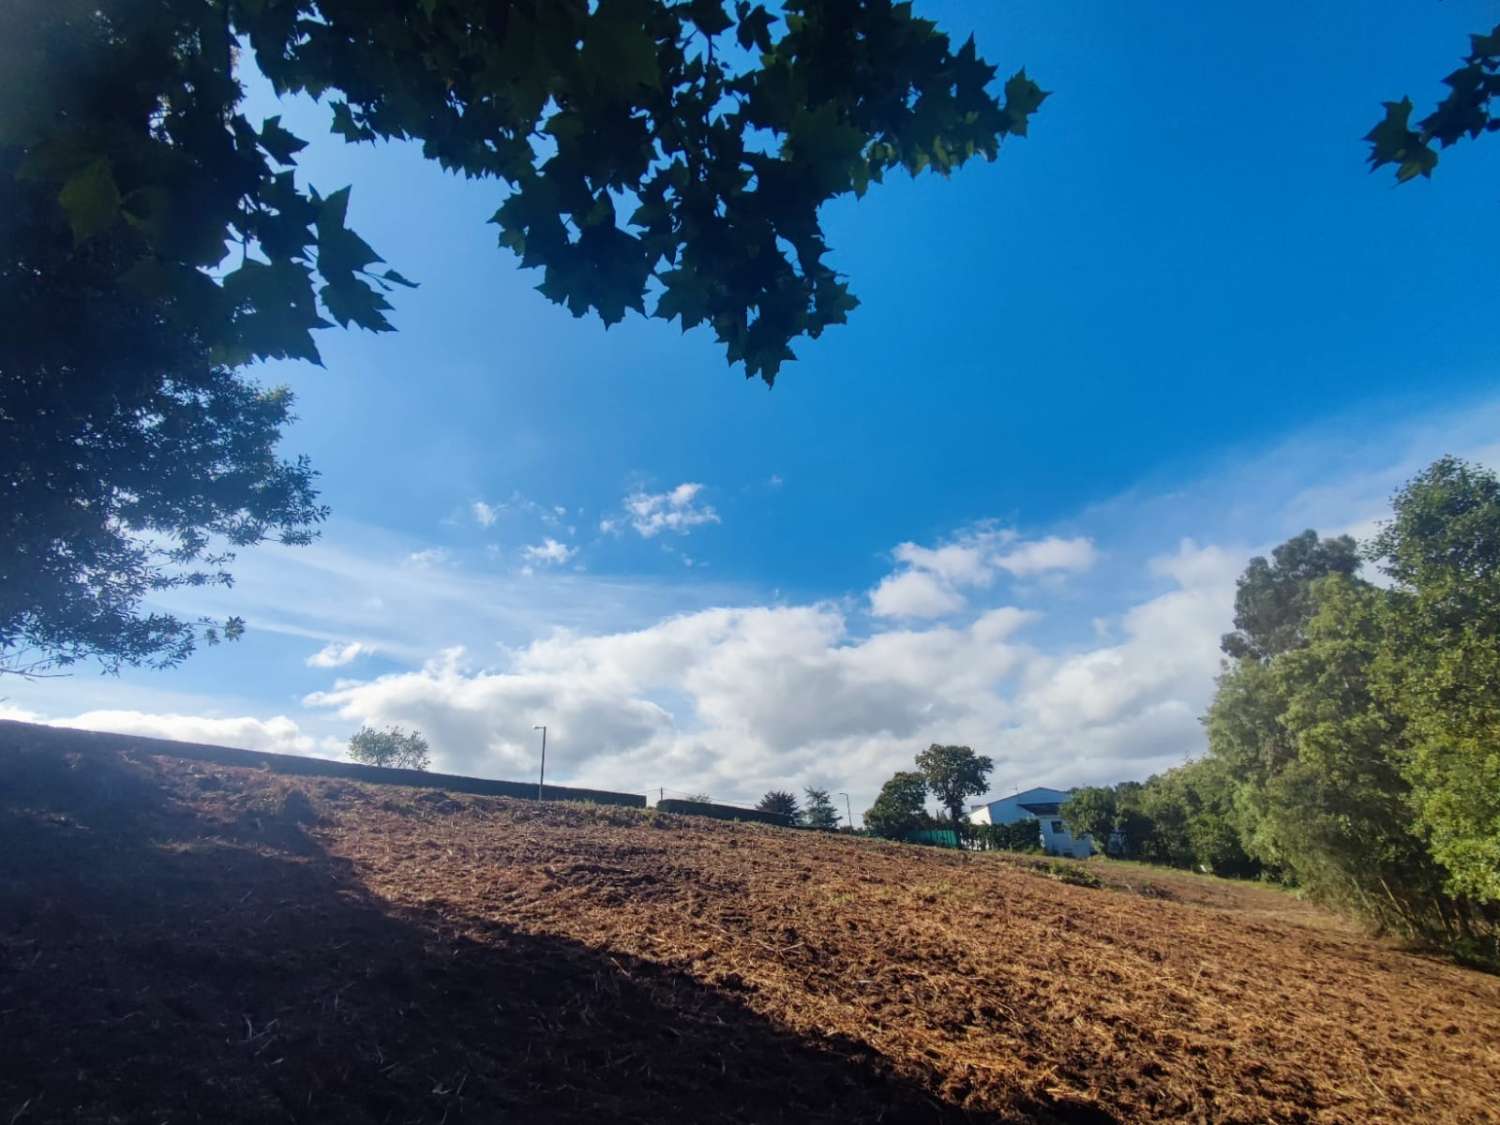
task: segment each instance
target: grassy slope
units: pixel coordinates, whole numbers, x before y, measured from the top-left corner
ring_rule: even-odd
[[[81,737],[65,745],[9,727],[0,736],[0,1056],[0,1120],[139,1121],[823,1121],[1162,1120],[1495,1121],[1500,1075],[1500,980],[1383,947],[1275,891],[1117,865],[1092,865],[1111,887],[1065,885],[1028,863],[617,809],[514,801],[301,777],[160,755],[161,745]]]

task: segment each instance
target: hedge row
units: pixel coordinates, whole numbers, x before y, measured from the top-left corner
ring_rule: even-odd
[[[786,827],[794,826],[792,818],[783,814],[719,804],[677,799],[660,799],[655,807],[662,812],[709,817],[724,820],[752,821]]]

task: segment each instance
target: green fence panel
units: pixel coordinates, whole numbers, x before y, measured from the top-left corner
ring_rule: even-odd
[[[960,846],[957,834],[953,829],[942,828],[938,829],[923,829],[910,832],[903,837],[904,842],[908,842],[955,849]]]

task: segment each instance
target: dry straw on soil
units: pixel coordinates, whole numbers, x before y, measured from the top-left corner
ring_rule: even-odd
[[[1500,1121],[1500,980],[1378,944],[1273,891],[1104,866],[1104,888],[1068,884],[1049,867],[776,829],[585,806],[550,805],[331,781],[97,750],[66,754],[0,745],[0,1120],[139,1121],[1164,1121]]]

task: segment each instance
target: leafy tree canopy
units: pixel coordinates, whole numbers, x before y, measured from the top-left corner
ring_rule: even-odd
[[[862,192],[892,169],[950,171],[977,155],[993,160],[1005,135],[1024,135],[1045,94],[1021,71],[991,93],[994,67],[891,0],[788,0],[777,10],[733,0],[15,0],[0,39],[0,308],[0,423],[6,434],[0,510],[0,670],[97,658],[105,665],[179,662],[201,636],[236,635],[242,623],[191,623],[140,608],[148,595],[176,585],[228,582],[233,550],[269,538],[306,543],[322,516],[308,465],[273,453],[292,399],[240,377],[247,362],[320,356],[313,334],[334,324],[389,331],[390,294],[412,284],[346,224],[350,187],[320,191],[296,179],[299,139],[274,114],[255,123],[242,112],[241,66],[251,60],[280,93],[306,92],[329,106],[332,132],[348,141],[411,140],[447,170],[504,183],[493,219],[501,245],[541,272],[540,292],[580,316],[593,310],[609,325],[632,309],[688,327],[707,325],[746,374],[773,381],[794,340],[842,322],[857,301],[830,266],[817,212],[828,199]]]
[[[1450,891],[1492,904],[1500,903],[1500,480],[1488,469],[1445,456],[1408,483],[1395,498],[1393,517],[1373,540],[1369,552],[1396,585],[1388,600],[1383,659],[1377,662],[1378,690],[1407,724],[1411,748],[1404,772],[1411,785],[1419,828],[1448,874]]]
[[[1073,835],[1089,835],[1099,848],[1103,849],[1114,826],[1118,810],[1114,789],[1107,787],[1084,787],[1073,791],[1061,807],[1060,813]]]
[[[801,815],[803,824],[811,827],[828,830],[836,829],[841,818],[827,790],[809,787],[804,790],[806,804]]]
[[[240,42],[279,93],[306,92],[329,104],[333,132],[352,142],[410,138],[447,170],[504,182],[510,190],[493,217],[501,244],[544,273],[539,291],[580,315],[593,310],[609,325],[632,309],[691,327],[706,322],[747,374],[773,380],[794,339],[842,322],[856,301],[829,265],[817,209],[835,196],[862,193],[891,169],[951,171],[978,154],[993,160],[1005,135],[1022,134],[1046,95],[1020,71],[991,94],[995,71],[968,42],[956,49],[934,24],[891,0],[786,0],[779,15],[749,2],[650,0],[152,0],[21,0],[0,58],[0,138],[10,173],[50,199],[65,218],[78,256],[98,242],[120,243],[115,284],[206,339],[214,359],[233,365],[253,358],[319,357],[311,333],[333,321],[385,332],[391,287],[410,284],[345,224],[349,188],[322,195],[295,182],[294,163],[305,144],[272,116],[256,124],[241,114]]]
[[[379,730],[364,726],[350,738],[347,755],[356,762],[376,766],[422,770],[429,767],[429,745],[418,730],[405,731],[398,725]]]
[[[864,814],[864,825],[878,835],[890,838],[898,838],[909,831],[927,826],[931,820],[925,809],[927,782],[922,774],[914,771],[898,771],[883,786],[874,804]]]
[[[1371,145],[1369,159],[1372,170],[1394,164],[1397,182],[1405,182],[1418,176],[1429,177],[1439,160],[1438,148],[1445,149],[1464,138],[1475,139],[1483,134],[1500,130],[1500,117],[1491,115],[1491,103],[1500,93],[1500,24],[1492,32],[1470,36],[1470,50],[1460,66],[1443,80],[1450,90],[1433,110],[1413,125],[1410,119],[1415,107],[1410,97],[1384,103],[1385,115],[1365,138]]]
[[[933,745],[916,756],[916,764],[929,789],[942,807],[948,811],[950,819],[956,823],[963,821],[964,804],[967,797],[988,792],[988,777],[993,768],[993,762],[989,757],[975,754],[969,747]]]
[[[1264,660],[1299,645],[1305,623],[1313,611],[1311,586],[1314,581],[1329,574],[1354,575],[1360,566],[1358,546],[1349,535],[1321,540],[1315,531],[1307,530],[1275,548],[1269,561],[1260,555],[1252,559],[1237,583],[1234,620],[1235,632],[1223,636],[1220,646],[1226,654],[1239,659]]]
[[[799,815],[800,811],[797,799],[794,794],[786,791],[772,790],[766,793],[757,804],[756,808],[761,811],[779,814],[796,819]]]

